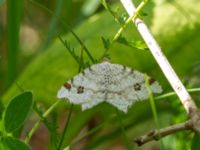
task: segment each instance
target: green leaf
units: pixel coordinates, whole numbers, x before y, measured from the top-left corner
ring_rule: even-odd
[[[108,12],[112,15],[116,22],[120,24],[120,25],[124,25],[126,21],[126,20],[128,17],[127,18],[127,13],[123,12],[125,11],[121,12],[118,6],[115,10],[112,9],[109,3],[105,0],[101,0],[102,5],[103,5]]]
[[[4,146],[5,145],[8,149],[9,150],[31,150],[30,147],[23,142],[17,139],[11,138],[12,137],[7,137],[3,139]]]
[[[126,37],[120,36],[117,40],[118,43],[123,44],[130,47],[135,48],[142,50],[148,50],[148,48],[145,43],[146,42],[144,42],[140,40],[132,40],[130,41],[125,38]]]
[[[12,132],[21,127],[22,123],[23,124],[29,113],[32,108],[33,104],[33,100],[32,93],[30,92],[25,92],[21,94],[13,98],[13,99],[8,106],[5,113],[4,123],[6,131],[8,132]]]
[[[192,141],[191,150],[199,150],[200,146],[200,136],[197,134],[195,134]]]
[[[105,49],[109,49],[111,44],[110,38],[109,40],[107,37],[107,39],[103,37],[101,38]]]

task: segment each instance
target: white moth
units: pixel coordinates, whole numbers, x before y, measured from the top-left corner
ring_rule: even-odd
[[[104,101],[116,107],[123,112],[127,112],[128,107],[130,107],[135,101],[141,100],[148,99],[148,93],[145,82],[145,76],[144,74],[130,68],[117,64],[112,64],[106,61],[105,62],[98,64],[93,65],[74,77],[74,78],[64,84],[58,92],[57,95],[58,98],[63,99],[63,98],[68,99],[71,103],[76,104],[80,104],[83,110],[85,110],[93,107]],[[162,89],[158,82],[150,79],[150,87],[153,93],[161,93]]]

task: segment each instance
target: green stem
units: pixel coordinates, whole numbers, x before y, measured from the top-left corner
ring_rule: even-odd
[[[40,118],[40,120],[36,122],[32,129],[30,130],[26,137],[24,141],[26,142],[24,143],[28,143],[35,132],[39,127],[40,123],[42,122],[43,118]],[[52,111],[61,101],[59,100],[60,101],[56,101],[43,115],[43,117],[45,117],[49,115]]]
[[[119,111],[116,109],[117,113],[118,119],[120,126],[121,131],[123,139],[124,142],[127,150],[129,150],[133,149],[133,148],[130,143],[126,134],[124,126],[122,121],[123,119]]]
[[[71,117],[73,105],[71,105],[69,112],[69,114],[67,120],[65,124],[64,130],[62,134],[61,139],[58,146],[57,150],[60,150],[61,148],[66,134],[68,126],[69,126],[69,122]],[[84,63],[83,57],[83,53],[84,47],[82,47],[80,55],[80,61],[81,61],[79,65],[79,69],[78,72],[82,71],[80,70],[83,69],[83,61]]]
[[[93,134],[99,130],[108,122],[112,122],[112,120],[115,120],[116,116],[112,116],[108,118],[105,118],[107,119],[103,121],[105,122],[103,122],[97,126],[87,132],[79,138],[73,142],[72,143],[71,145],[74,145],[78,143],[85,138]]]
[[[155,100],[163,99],[171,96],[175,96],[177,94],[174,92],[170,92],[156,97],[155,96]],[[194,92],[200,92],[200,88],[193,88],[191,89],[187,89],[187,91],[191,93]]]
[[[123,31],[129,23],[133,20],[135,20],[139,13],[147,3],[149,0],[145,0],[141,2],[137,8],[134,14],[126,20],[125,24],[121,27],[115,35],[112,41],[113,42],[117,40]]]
[[[68,50],[68,51],[70,54],[78,64],[80,67],[81,63],[80,60],[76,58],[76,54],[75,56],[73,52],[70,48],[69,46],[68,48],[66,41],[65,41],[60,37],[62,36],[58,36],[59,39]]]
[[[72,112],[73,108],[72,110],[73,106],[72,104],[70,108],[69,114],[66,121],[63,133],[61,137],[61,139],[58,146],[57,150],[60,150],[62,146],[64,140],[67,130],[71,116]]]
[[[59,17],[61,16],[57,16],[56,13],[54,16],[58,18],[58,19],[69,31],[79,43],[82,47],[94,65],[95,61],[95,59],[93,57],[90,53],[86,46],[84,44],[74,31],[73,31],[71,27],[63,21],[61,20],[66,20]],[[35,4],[40,7],[47,11],[48,12],[53,15],[54,13],[49,9],[38,3],[33,0],[29,0],[34,4]]]
[[[44,50],[48,47],[52,40],[55,35],[56,30],[58,22],[58,17],[55,16],[60,16],[63,10],[63,8],[66,9],[66,6],[64,4],[64,0],[57,0],[55,8],[55,15],[53,15],[53,16],[50,23],[48,31],[48,34],[46,40],[43,45],[42,50]],[[69,3],[70,3],[70,0],[66,1]]]
[[[8,54],[8,63],[7,82],[7,86],[11,85],[15,79],[17,74],[17,70],[18,60],[17,60],[19,48],[19,33],[20,27],[21,17],[23,2],[22,0],[15,1],[11,0],[8,0],[7,3],[7,42],[8,50],[7,48]]]
[[[77,35],[76,35],[74,31],[70,30],[70,31],[76,39],[80,44],[85,51],[88,56],[94,65],[95,61],[94,59],[87,48]]]
[[[135,20],[139,13],[144,7],[148,2],[150,0],[143,0],[139,5],[135,11],[135,13],[126,20],[126,21],[117,32],[111,42],[111,44],[115,42],[119,37],[129,23],[133,20]],[[103,54],[101,59],[103,59],[106,55],[108,51],[108,49],[106,49]],[[107,4],[103,4],[107,7],[105,8],[108,8]],[[104,0],[103,3],[106,3]]]
[[[79,138],[73,142],[72,143],[71,145],[74,145],[78,143],[87,137],[91,135],[99,130],[104,126],[106,122],[104,122],[100,124],[94,128],[90,130]]]
[[[102,5],[103,5],[108,12],[112,15],[115,20],[116,21],[118,22],[116,23],[122,24],[119,19],[116,15],[115,12],[113,12],[110,6],[106,1],[107,0],[101,0]]]
[[[151,90],[149,82],[149,78],[145,73],[145,82],[148,93],[150,100],[150,104],[151,106],[154,119],[156,125],[158,130],[158,132],[160,128],[158,119],[157,112],[155,104],[155,102],[152,91]],[[162,138],[159,143],[160,143],[160,148],[163,149],[164,149],[164,144],[163,146]],[[161,137],[160,134],[159,136]]]

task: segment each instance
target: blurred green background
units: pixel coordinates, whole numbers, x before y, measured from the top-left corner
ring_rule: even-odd
[[[101,38],[112,38],[120,27],[108,11],[107,12],[98,0],[59,0],[45,1],[39,0],[35,1],[29,0],[8,1],[0,0],[0,87],[1,105],[6,106],[11,98],[21,92],[21,89],[32,91],[37,104],[39,104],[45,109],[52,105],[57,99],[56,94],[61,85],[67,80],[74,76],[78,71],[78,65],[58,38],[59,36],[68,41],[78,55],[80,52],[81,46],[75,39],[68,29],[68,25],[74,31],[87,47],[94,58],[99,59],[102,55],[104,51],[104,47]],[[154,35],[172,65],[182,81],[189,88],[195,88],[200,87],[200,43],[200,23],[199,19],[200,15],[200,2],[197,0],[188,0],[180,1],[168,0],[154,1],[149,2],[143,11],[148,15],[142,17]],[[116,117],[116,110],[108,104],[102,104],[90,110],[82,112],[79,106],[75,106],[67,134],[65,140],[66,145],[70,143],[75,139],[102,123],[104,125],[96,132],[82,141],[73,145],[73,149],[106,149],[111,150],[120,149],[135,149],[142,150],[159,149],[159,142],[151,142],[139,148],[133,143],[133,139],[152,129],[156,129],[149,102],[146,101],[137,103],[130,108],[128,114],[121,114],[120,117]],[[109,50],[111,62],[122,64],[147,73],[154,78],[159,81],[163,88],[165,93],[172,91],[167,81],[149,51],[141,50],[117,43],[114,43]],[[187,117],[177,97],[175,96],[168,98],[156,101],[157,111],[161,128],[162,127],[186,120]],[[175,149],[180,150],[189,149],[192,144],[193,134],[188,132],[184,132],[169,136],[163,139],[164,147],[168,150]],[[33,149],[51,149],[51,141],[47,138],[49,135],[43,125],[36,134],[31,143]],[[70,104],[64,101],[54,112],[56,115],[57,120],[56,124],[62,129]],[[129,24],[123,34],[129,41],[138,40],[142,40],[133,24]],[[122,7],[118,1],[110,0],[111,7],[120,15],[126,14]],[[123,137],[121,124],[115,119],[120,119],[123,123],[126,134],[126,138]],[[199,93],[191,93],[198,105],[199,102]],[[31,124],[35,118],[33,112],[33,116],[27,122],[27,126]],[[84,60],[91,63],[88,57],[84,53]],[[133,1],[136,5],[141,1]]]

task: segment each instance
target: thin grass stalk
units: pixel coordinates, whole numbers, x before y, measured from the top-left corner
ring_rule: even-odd
[[[11,85],[15,79],[17,74],[18,59],[19,47],[19,37],[21,18],[23,4],[23,0],[7,0],[7,45],[8,51],[7,55],[8,59],[7,74],[7,86]]]

